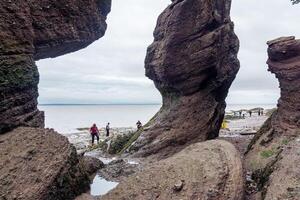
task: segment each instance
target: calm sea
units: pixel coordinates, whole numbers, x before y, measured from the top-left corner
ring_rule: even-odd
[[[143,123],[145,123],[153,117],[156,112],[160,109],[161,105],[39,105],[39,109],[45,112],[45,122],[47,128],[53,128],[57,131],[64,134],[72,133],[77,132],[77,128],[90,127],[94,122],[100,127],[104,127],[108,121],[109,123],[110,121],[111,127],[134,127],[138,119]],[[232,110],[247,109],[258,107],[262,107],[266,109],[275,107],[275,105],[236,105],[228,105],[226,110],[228,111]]]

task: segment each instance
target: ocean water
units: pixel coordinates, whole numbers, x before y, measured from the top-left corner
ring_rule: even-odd
[[[94,123],[96,123],[98,127],[105,127],[108,121],[112,127],[135,127],[136,122],[139,120],[144,124],[148,122],[156,113],[160,109],[161,105],[38,105],[39,109],[45,112],[45,124],[46,128],[53,128],[60,133],[66,134],[71,133],[78,132],[76,128],[81,128],[90,127]]]
[[[148,122],[154,115],[160,109],[161,105],[38,105],[39,109],[45,112],[45,123],[47,128],[53,128],[60,133],[64,134],[68,134],[78,132],[77,128],[81,128],[90,127],[94,123],[96,123],[98,127],[105,127],[106,123],[110,121],[111,127],[135,127],[135,123],[139,120],[144,124]],[[228,104],[226,110],[226,111],[244,109],[248,109],[258,107],[262,107],[268,109],[276,107],[276,105],[268,104],[262,105],[252,104],[236,104],[232,105]]]

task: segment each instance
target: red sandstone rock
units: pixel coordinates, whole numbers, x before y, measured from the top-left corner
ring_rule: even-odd
[[[279,199],[290,199],[292,200],[300,198],[300,172],[299,168],[300,158],[299,154],[300,140],[300,40],[295,40],[295,37],[285,37],[268,42],[269,47],[268,52],[269,57],[268,61],[269,69],[278,78],[281,91],[281,96],[278,102],[278,108],[268,120],[254,138],[249,147],[246,156],[246,166],[249,170],[253,171],[261,193],[257,195],[257,199],[264,199],[268,200]]]
[[[169,200],[203,200],[207,199],[214,200],[243,200],[243,170],[240,155],[233,145],[225,141],[217,140],[213,140],[190,145],[180,152],[168,158],[152,164],[140,172],[138,172],[123,181],[114,189],[99,199],[104,200],[142,200],[146,199]],[[179,188],[173,190],[177,183]]]
[[[77,156],[75,148],[70,144],[66,138],[50,130],[35,128],[21,128],[13,129],[20,126],[44,127],[44,115],[37,108],[39,74],[34,60],[58,56],[81,49],[103,36],[106,29],[106,16],[110,10],[111,0],[65,0],[61,1],[37,0],[3,0],[0,5],[0,127],[0,172],[0,199],[37,200],[64,200],[73,199],[82,192],[86,192],[89,187],[89,173],[95,172],[102,163],[92,163],[90,159],[83,159]]]
[[[70,0],[58,1],[36,0],[19,0],[15,1],[3,0],[0,6],[0,107],[0,134],[20,125],[38,127],[43,127],[44,119],[43,113],[37,109],[37,100],[38,94],[37,87],[39,80],[39,75],[34,60],[58,56],[81,49],[87,46],[104,35],[106,28],[106,16],[110,10],[110,6],[111,0]]]
[[[239,68],[239,62],[237,58],[237,54],[239,46],[239,42],[233,30],[234,26],[230,19],[230,13],[231,1],[227,0],[214,0],[210,1],[204,0],[175,0],[171,5],[167,7],[159,17],[154,33],[154,42],[149,46],[145,62],[146,74],[149,78],[153,80],[163,99],[163,105],[161,109],[154,118],[150,121],[149,125],[131,149],[139,149],[135,156],[144,156],[159,153],[163,155],[171,154],[179,150],[188,144],[218,137],[218,133],[223,119],[226,104],[225,101],[229,88],[237,73]]]
[[[21,127],[0,136],[0,200],[10,200],[14,199],[21,200],[62,200],[73,199],[82,192],[84,192],[89,189],[89,173],[93,172],[85,168],[90,166],[83,162],[85,160],[77,157],[75,147],[69,143],[66,137],[60,135],[52,130],[35,128],[25,128]]]

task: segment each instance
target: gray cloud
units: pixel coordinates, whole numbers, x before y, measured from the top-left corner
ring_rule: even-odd
[[[161,97],[151,81],[144,76],[144,59],[147,47],[153,40],[152,34],[158,15],[170,2],[169,0],[113,0],[113,7],[108,19],[108,29],[105,36],[88,47],[80,51],[57,58],[42,60],[37,63],[41,74],[39,103],[45,103],[161,103]],[[240,39],[241,45],[239,56],[241,63],[241,69],[230,91],[228,98],[228,103],[276,103],[279,95],[278,83],[274,76],[267,71],[267,67],[265,63],[267,59],[266,48],[266,41],[280,36],[299,35],[298,20],[300,16],[299,5],[292,6],[289,0],[268,0],[264,1],[258,0],[234,0],[232,7],[232,19],[235,23],[235,30]]]

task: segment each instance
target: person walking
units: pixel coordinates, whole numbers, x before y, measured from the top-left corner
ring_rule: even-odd
[[[139,119],[138,122],[136,124],[138,130],[140,130],[141,126],[142,128],[142,124]]]
[[[109,137],[110,131],[110,123],[108,122],[106,126],[106,137]]]
[[[94,125],[90,128],[90,132],[92,139],[92,147],[94,144],[94,140],[96,136],[97,139],[97,143],[99,143],[99,131],[96,125],[97,124],[92,124]]]

